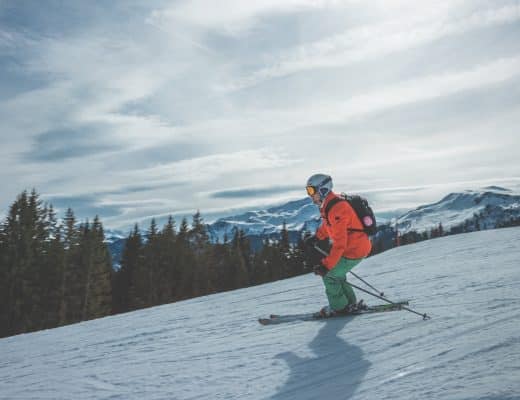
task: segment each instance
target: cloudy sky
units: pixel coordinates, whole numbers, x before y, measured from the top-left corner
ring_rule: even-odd
[[[367,195],[377,211],[406,208],[437,200],[450,191],[493,185],[520,186],[520,1],[441,1],[427,2],[392,0],[257,0],[253,2],[233,0],[18,1],[0,0],[0,212],[4,213],[20,191],[33,188],[61,211],[70,206],[81,219],[99,214],[107,227],[128,229],[134,222],[147,221],[153,216],[191,215],[199,208],[208,223],[220,216],[304,197],[306,177],[319,171],[333,175],[337,191],[355,191]]]

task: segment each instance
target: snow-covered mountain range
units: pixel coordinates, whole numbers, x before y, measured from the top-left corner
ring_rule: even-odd
[[[436,203],[419,207],[403,214],[398,211],[394,213],[379,213],[375,210],[378,225],[388,224],[393,218],[397,218],[399,231],[403,233],[413,230],[420,232],[430,229],[441,223],[448,229],[478,215],[482,214],[482,229],[494,228],[499,224],[512,218],[520,218],[520,196],[507,189],[493,186],[477,190],[469,190],[459,193],[451,193]],[[319,224],[319,211],[309,198],[305,198],[265,210],[248,212],[240,215],[222,218],[207,227],[213,241],[223,240],[225,236],[231,238],[235,229],[241,229],[249,236],[262,236],[271,235],[281,231],[284,223],[289,231],[298,232],[309,231],[313,233]]]
[[[282,205],[273,207],[266,210],[252,211],[243,214],[222,218],[213,223],[208,225],[208,232],[212,241],[224,241],[225,236],[231,239],[236,229],[240,229],[248,236],[265,236],[276,234],[281,231],[285,222],[287,230],[292,231],[299,232],[307,230],[314,231],[319,223],[319,213],[317,208],[308,197],[300,200],[292,201]]]
[[[495,186],[491,186],[476,190],[468,190],[461,192],[449,194],[436,203],[421,206],[413,210],[405,212],[401,210],[391,211],[382,213],[375,209],[378,226],[382,226],[390,224],[394,227],[397,220],[399,232],[403,234],[413,230],[421,233],[436,227],[441,223],[446,231],[466,223],[471,223],[470,227],[465,230],[476,230],[477,224],[480,229],[491,229],[507,224],[510,220],[520,220],[520,195],[508,189]],[[291,241],[296,242],[304,231],[314,232],[320,223],[318,209],[307,197],[263,210],[251,211],[238,215],[222,218],[211,224],[207,225],[209,235],[212,242],[224,242],[225,238],[231,239],[237,229],[243,230],[250,240],[254,249],[260,248],[263,240],[267,237],[277,239],[285,223]],[[106,240],[112,255],[114,268],[118,267],[126,235],[119,231],[105,230]]]
[[[402,215],[397,219],[399,231],[404,233],[414,230],[420,233],[442,223],[445,231],[469,222],[474,223],[478,221],[480,229],[493,229],[512,220],[520,218],[520,195],[513,193],[511,190],[495,186],[491,186],[480,190],[469,190],[459,193],[451,193],[438,202],[428,205],[421,206]]]
[[[356,267],[355,272],[393,299],[411,299],[410,307],[431,316],[429,321],[405,311],[321,321],[299,322],[261,327],[256,318],[274,313],[299,313],[317,310],[327,302],[320,277],[310,274],[272,283],[193,299],[48,330],[0,339],[0,399],[85,399],[168,399],[313,400],[317,399],[392,400],[518,399],[520,391],[520,341],[518,336],[520,275],[520,227],[449,236],[393,249],[369,258]],[[383,302],[358,292],[369,305]]]

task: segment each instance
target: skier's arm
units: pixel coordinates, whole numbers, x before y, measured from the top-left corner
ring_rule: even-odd
[[[348,234],[347,229],[351,222],[351,216],[348,212],[346,205],[344,202],[336,204],[330,211],[329,216],[331,227],[330,231],[331,233],[332,246],[328,256],[322,260],[322,264],[329,270],[333,268],[338,262],[346,249],[348,240]]]
[[[327,231],[324,225],[325,223],[325,221],[324,220],[317,230],[315,235],[318,239],[319,240],[324,240],[328,238],[329,236]]]

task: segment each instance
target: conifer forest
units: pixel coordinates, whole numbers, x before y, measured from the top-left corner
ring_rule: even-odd
[[[247,238],[242,231],[236,231],[232,237],[224,239],[223,243],[210,243],[201,214],[196,211],[190,224],[184,218],[178,228],[172,216],[162,228],[153,220],[143,233],[136,224],[127,238],[119,270],[113,270],[110,253],[106,244],[102,222],[97,216],[91,221],[77,222],[73,210],[69,208],[60,220],[52,206],[42,202],[37,191],[21,193],[10,207],[4,221],[0,222],[0,337],[50,328],[190,298],[269,282],[309,272],[303,257],[303,242],[291,246],[286,228],[282,231],[280,240],[274,242],[266,240],[261,251],[253,253]]]

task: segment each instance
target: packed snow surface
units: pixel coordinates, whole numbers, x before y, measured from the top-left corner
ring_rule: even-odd
[[[520,398],[520,228],[507,228],[446,237],[394,249],[363,261],[354,271],[394,299],[410,299],[412,308],[432,315],[432,320],[424,321],[415,314],[403,311],[323,321],[297,322],[271,326],[259,326],[256,317],[276,313],[295,313],[318,310],[326,301],[320,278],[311,274],[274,283],[190,300],[46,331],[0,339],[0,399],[323,399],[516,399]],[[381,301],[362,295],[367,302],[374,304]]]

